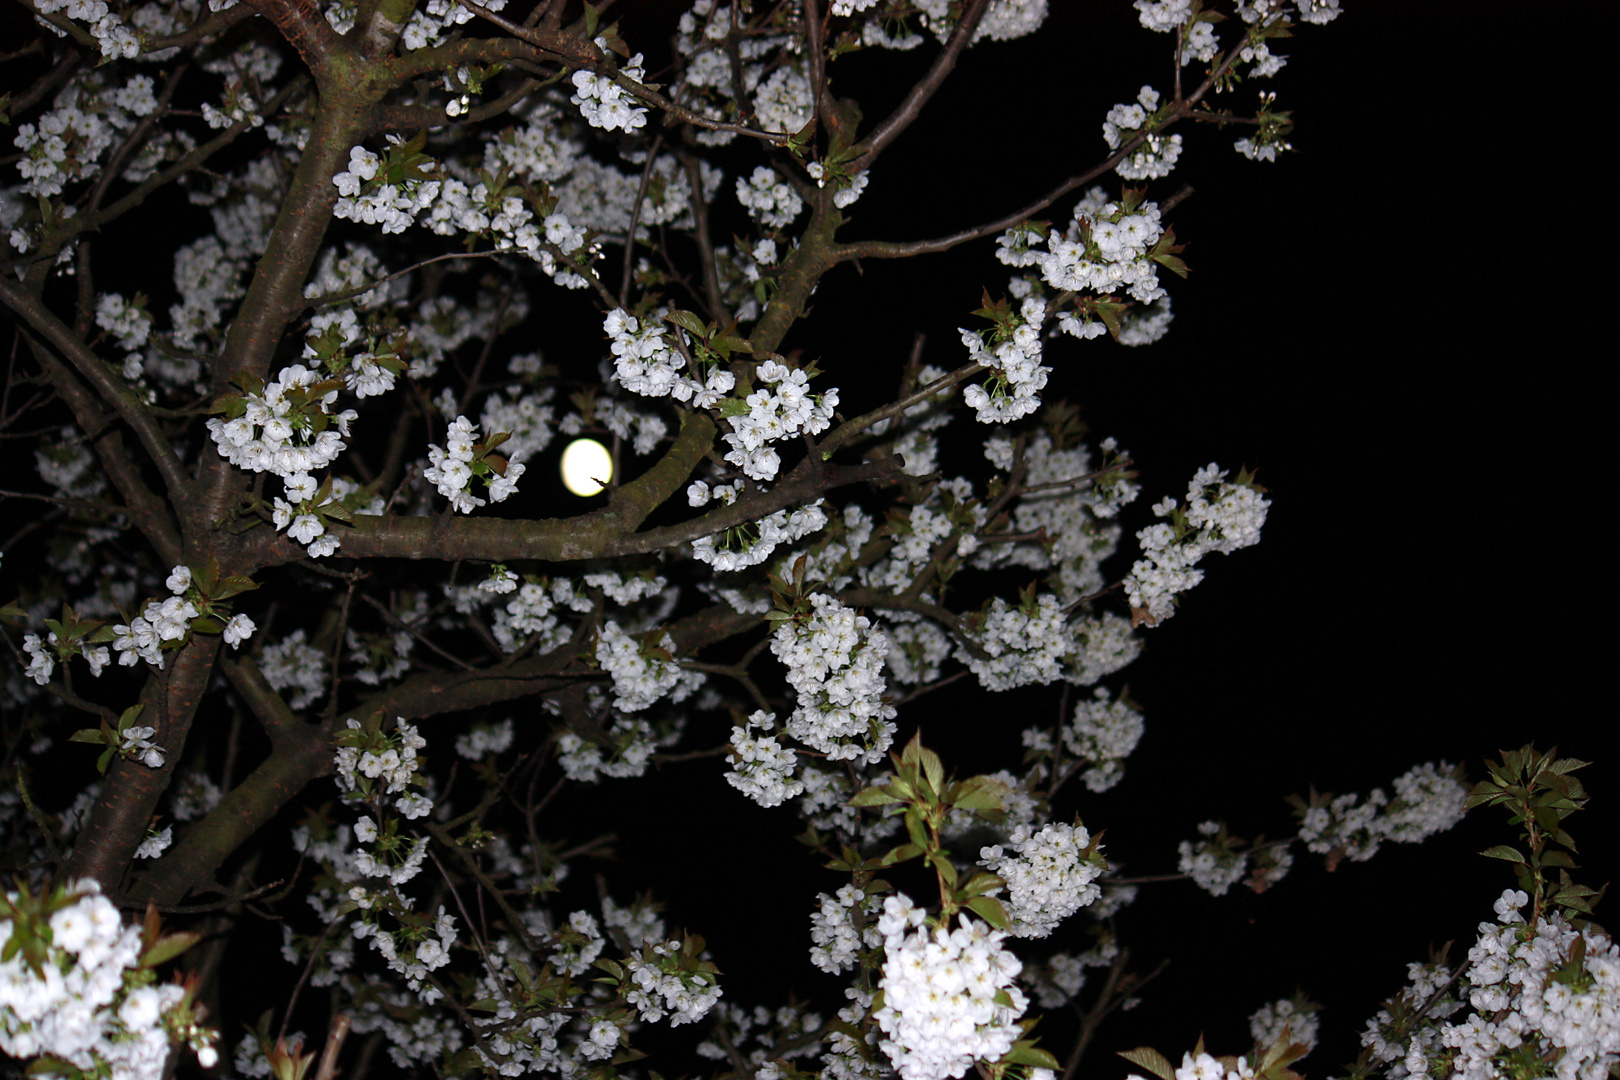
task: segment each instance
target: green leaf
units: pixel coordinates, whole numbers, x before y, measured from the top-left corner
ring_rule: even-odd
[[[920,756],[925,775],[936,796],[944,791],[944,769],[940,758],[935,752],[926,748],[922,748]]]
[[[920,856],[924,851],[923,847],[916,844],[904,844],[892,849],[881,857],[877,862],[877,866],[885,867]]]
[[[1011,920],[1001,902],[992,896],[974,896],[965,905],[996,929],[1007,930],[1011,929]]]
[[[978,896],[989,892],[999,887],[1004,886],[1005,882],[997,875],[984,870],[980,870],[958,888],[958,895],[964,898]]]
[[[706,324],[693,313],[677,309],[672,311],[666,316],[666,320],[685,330],[700,340],[705,340],[708,330]]]
[[[1119,1056],[1148,1071],[1162,1080],[1174,1080],[1175,1074],[1170,1062],[1158,1051],[1150,1047],[1141,1047],[1133,1050],[1118,1052]]]
[[[196,932],[187,931],[167,934],[157,940],[142,954],[139,962],[141,967],[154,967],[178,956],[200,940],[202,935]]]
[[[1052,1054],[1029,1041],[1019,1039],[1003,1059],[1007,1063],[1048,1069],[1056,1071],[1061,1070],[1061,1065]]]
[[[885,786],[872,786],[864,789],[856,794],[847,805],[858,807],[870,807],[894,804],[903,801],[890,793]]]
[[[1484,856],[1523,864],[1526,860],[1521,853],[1509,845],[1496,845],[1480,853]]]
[[[85,743],[101,744],[105,741],[102,730],[97,728],[81,729],[69,736],[69,741]]]
[[[981,775],[972,777],[953,785],[946,799],[949,804],[961,809],[976,812],[998,811],[1005,809],[1005,797],[1009,792],[1008,786],[996,778]]]

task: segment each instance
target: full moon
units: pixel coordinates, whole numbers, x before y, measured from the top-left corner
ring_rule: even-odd
[[[612,463],[610,454],[603,444],[592,438],[581,438],[575,440],[566,447],[561,460],[561,472],[564,483],[570,492],[583,497],[592,496],[602,491],[612,476]]]

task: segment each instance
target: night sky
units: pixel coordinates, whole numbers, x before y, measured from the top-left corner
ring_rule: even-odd
[[[1614,709],[1597,694],[1614,640],[1604,621],[1615,595],[1603,550],[1610,465],[1597,371],[1614,346],[1596,340],[1610,177],[1600,183],[1590,119],[1607,46],[1596,3],[1559,5],[1556,19],[1515,3],[1348,3],[1341,19],[1273,47],[1291,58],[1271,87],[1295,114],[1294,153],[1274,164],[1250,163],[1231,150],[1232,132],[1192,129],[1176,172],[1148,189],[1154,198],[1195,187],[1171,217],[1193,275],[1168,282],[1177,318],[1164,341],[1137,351],[1095,342],[1052,346],[1049,394],[1078,402],[1095,438],[1115,435],[1141,465],[1146,493],[1128,526],[1141,527],[1154,497],[1178,494],[1201,464],[1255,468],[1274,502],[1261,544],[1205,563],[1206,577],[1122,677],[1145,710],[1148,731],[1119,788],[1102,796],[1068,792],[1057,816],[1078,812],[1135,875],[1174,870],[1175,846],[1207,818],[1222,818],[1242,837],[1288,831],[1288,793],[1366,791],[1425,761],[1461,762],[1476,781],[1488,755],[1532,741],[1591,761],[1592,808],[1571,820],[1588,884],[1608,882],[1620,852]],[[1325,1005],[1322,1047],[1300,1065],[1311,1076],[1331,1075],[1356,1055],[1360,1028],[1430,947],[1456,938],[1459,956],[1511,876],[1476,851],[1513,838],[1500,811],[1479,810],[1452,833],[1329,872],[1299,850],[1294,873],[1271,892],[1212,898],[1185,882],[1148,887],[1122,928],[1143,970],[1168,956],[1173,963],[1089,1053],[1084,1071],[1120,1077],[1131,1068],[1107,1052],[1148,1042],[1177,1058],[1204,1031],[1218,1053],[1241,1049],[1252,1009],[1301,987]],[[1060,4],[1038,39],[974,48],[923,120],[889,151],[914,156],[915,180],[874,179],[850,232],[896,240],[943,234],[1020,206],[1103,153],[1101,114],[1148,82],[1166,88],[1162,39],[1093,4]],[[981,287],[1005,285],[988,240],[976,252],[829,275],[817,299],[836,319],[805,328],[829,371],[849,353],[903,356],[916,329],[930,334],[929,361],[949,366]],[[956,687],[904,714],[942,743],[1011,732],[1056,715],[1053,694],[982,695]],[[802,932],[804,914],[790,890],[733,883],[724,911],[762,920],[761,942]],[[722,951],[719,963],[768,987],[805,991],[830,977],[783,975],[763,945]],[[716,834],[770,813],[718,805],[694,849],[722,876],[728,848]],[[808,857],[784,854],[779,885]]]

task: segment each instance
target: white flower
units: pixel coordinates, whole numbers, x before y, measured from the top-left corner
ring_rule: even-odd
[[[932,929],[922,925],[922,913],[901,893],[887,898],[877,927],[884,937],[885,958],[882,981],[885,1005],[874,1015],[884,1036],[878,1044],[895,1066],[903,1080],[942,1080],[961,1076],[977,1062],[996,1061],[1009,1051],[1021,1032],[1017,1022],[1028,1002],[1015,981],[1022,964],[1000,944],[1006,935],[962,914],[957,929],[942,925]]]
[[[172,825],[164,828],[161,832],[149,834],[136,851],[136,858],[157,858],[169,847],[172,841]]]
[[[238,613],[232,616],[224,628],[223,633],[224,641],[234,649],[249,638],[256,628],[255,624],[247,615]]]
[[[183,595],[191,585],[192,577],[190,569],[184,566],[176,566],[172,570],[165,583],[167,588],[175,595]]]

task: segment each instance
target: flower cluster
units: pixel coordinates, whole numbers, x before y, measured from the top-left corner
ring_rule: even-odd
[[[558,761],[569,779],[589,783],[597,782],[601,776],[616,778],[629,778],[643,775],[653,754],[661,742],[667,744],[674,741],[672,737],[660,737],[645,719],[618,716],[604,734],[602,742],[586,740],[572,731],[562,733],[557,739]]]
[[[1095,881],[1107,867],[1097,844],[1083,827],[1050,822],[1036,832],[1026,825],[1017,825],[1010,837],[1011,852],[1005,852],[1002,845],[985,846],[980,850],[980,864],[1005,881],[1008,895],[1005,905],[1012,922],[1011,934],[1027,938],[1047,937],[1069,915],[1096,900],[1102,891]]]
[[[0,930],[7,959],[0,961],[0,1051],[13,1058],[44,1056],[90,1075],[109,1075],[126,1080],[156,1080],[163,1075],[172,1040],[191,1044],[202,1067],[211,1067],[218,1058],[213,1043],[218,1033],[199,1027],[190,1016],[190,991],[178,984],[156,984],[145,962],[141,927],[123,925],[116,907],[104,897],[95,881],[89,879],[38,897],[25,890],[8,892],[0,906]]]
[[[697,959],[691,938],[685,945],[676,940],[653,944],[643,949],[642,955],[628,957],[624,966],[634,987],[625,993],[625,1000],[636,1007],[643,1020],[655,1022],[669,1016],[670,1025],[675,1026],[701,1020],[721,997],[715,965]]]
[[[422,472],[425,479],[435,484],[439,493],[449,499],[452,507],[458,512],[467,513],[485,504],[485,500],[472,495],[468,488],[476,475],[485,483],[490,502],[501,502],[514,493],[527,466],[488,453],[505,438],[500,432],[480,444],[478,425],[459,415],[448,427],[445,448],[429,445],[429,467]]]
[[[983,332],[960,328],[961,340],[968,350],[970,359],[997,372],[986,383],[969,385],[964,390],[964,401],[976,409],[976,418],[982,423],[1008,423],[1036,411],[1040,404],[1039,391],[1044,388],[1051,369],[1041,363],[1043,353],[1040,333],[1045,316],[1045,302],[1032,295],[1022,301],[1019,315],[1002,322],[987,335]]]
[[[1392,801],[1381,788],[1375,788],[1363,802],[1355,792],[1336,797],[1322,796],[1295,810],[1300,820],[1300,838],[1313,853],[1347,857],[1356,862],[1370,859],[1386,839],[1402,843],[1414,843],[1452,827],[1464,817],[1468,789],[1448,762],[1418,765],[1394,780],[1395,797]]]
[[[1153,507],[1156,516],[1170,520],[1139,531],[1137,537],[1146,558],[1136,562],[1124,583],[1135,623],[1157,624],[1173,614],[1177,596],[1201,582],[1204,573],[1194,565],[1211,551],[1226,554],[1257,543],[1270,504],[1246,472],[1230,483],[1226,472],[1213,463],[1199,470],[1188,487],[1186,508],[1179,507],[1176,500],[1168,497]]]
[[[165,758],[163,748],[150,740],[156,733],[155,727],[144,725],[132,725],[122,730],[119,752],[129,758],[139,760],[149,768],[162,768]]]
[[[901,893],[888,897],[876,926],[885,943],[882,983],[884,1003],[874,1016],[884,1036],[879,1043],[904,1080],[937,1080],[960,1077],[977,1062],[994,1062],[1007,1053],[1021,1032],[1017,1022],[1028,1002],[1014,981],[1021,970],[1021,962],[1001,945],[1006,935],[962,914],[958,928],[924,926],[925,913]]]
[[[774,807],[804,791],[804,783],[794,778],[796,756],[793,750],[782,747],[774,736],[769,734],[775,727],[775,714],[759,709],[749,717],[746,725],[733,725],[726,762],[730,767],[725,775],[727,782],[764,807]],[[749,732],[753,727],[767,733],[756,737]]]
[[[1122,160],[1116,168],[1121,177],[1128,180],[1154,179],[1168,175],[1182,151],[1182,137],[1178,134],[1165,136],[1150,128],[1143,143]],[[1160,96],[1152,87],[1143,86],[1135,103],[1115,105],[1108,113],[1103,126],[1105,139],[1110,149],[1116,150],[1137,136],[1143,127],[1150,125],[1159,106]]]
[[[1027,595],[1017,607],[1010,606],[1001,597],[995,597],[983,613],[966,621],[977,650],[958,645],[957,655],[989,690],[1000,691],[1031,684],[1046,685],[1061,677],[1064,658],[1076,649],[1075,637],[1068,630],[1065,614],[1054,595],[1042,594],[1037,597]]]
[[[396,795],[396,809],[409,818],[419,817],[426,812],[424,796],[409,790],[416,777],[419,764],[417,751],[426,746],[426,741],[411,724],[399,717],[392,732],[382,732],[380,715],[375,715],[365,723],[351,718],[336,740],[338,748],[334,755],[336,784],[348,800],[372,800],[385,795]]]
[[[132,666],[140,659],[161,669],[163,665],[162,650],[165,642],[179,642],[185,639],[199,613],[195,604],[184,597],[191,584],[189,569],[177,566],[165,582],[173,594],[162,601],[148,601],[141,615],[131,618],[130,623],[114,625],[113,649],[118,653],[119,666]],[[251,633],[251,622],[242,617],[244,623],[237,623],[234,618],[227,626],[235,636]]]
[[[631,132],[645,125],[647,109],[632,103],[636,100],[629,95],[609,77],[599,76],[589,70],[581,69],[575,71],[571,79],[576,91],[570,99],[580,110],[582,115],[591,126],[609,131],[620,130]],[[638,53],[622,68],[623,75],[639,83],[645,79],[642,55]],[[601,50],[608,48],[605,39],[598,38],[596,44]]]
[[[513,721],[509,718],[493,724],[478,724],[469,732],[458,737],[455,743],[456,752],[461,757],[476,761],[483,758],[504,753],[512,744],[514,732]]]
[[[653,319],[642,320],[615,308],[605,318],[604,329],[611,340],[611,351],[615,358],[615,371],[618,381],[633,393],[653,397],[672,396],[697,408],[713,408],[735,385],[734,375],[719,364],[707,365],[700,378],[685,375],[686,361],[674,347],[660,323]]]
[[[885,698],[886,685],[881,673],[889,642],[883,632],[835,598],[818,592],[809,598],[810,612],[782,622],[771,637],[772,653],[788,667],[787,679],[797,694],[796,708],[786,723],[787,733],[832,760],[853,760],[867,766],[882,761],[894,735],[896,710]]]
[[[1164,234],[1157,203],[1139,202],[1130,191],[1122,202],[1111,201],[1099,186],[1078,201],[1069,225],[1062,231],[1034,226],[1014,227],[1001,236],[996,257],[1004,264],[1015,267],[1037,266],[1046,284],[1060,291],[1110,293],[1123,290],[1140,303],[1151,303],[1164,295],[1152,253]],[[1059,329],[1082,339],[1103,333],[1102,325],[1067,312],[1059,320]],[[1040,251],[1032,242],[1044,235],[1047,251]]]
[[[780,228],[789,225],[803,209],[803,201],[790,185],[768,166],[758,166],[748,178],[739,177],[736,183],[736,192],[739,201],[753,218],[768,228]]]
[[[1497,922],[1482,922],[1454,996],[1437,996],[1449,972],[1412,964],[1412,983],[1396,1000],[1415,1008],[1434,1000],[1415,1025],[1400,1024],[1387,1008],[1370,1022],[1361,1039],[1374,1062],[1387,1065],[1390,1079],[1443,1075],[1458,1080],[1480,1080],[1507,1075],[1519,1063],[1533,1062],[1537,1075],[1551,1075],[1563,1080],[1602,1080],[1620,1061],[1620,947],[1596,925],[1572,926],[1558,911],[1547,911],[1530,927],[1519,911],[1529,901],[1525,891],[1507,890],[1496,903]],[[1449,1018],[1470,1009],[1459,1021]]]
[[[296,691],[288,697],[288,705],[295,711],[304,710],[325,692],[327,673],[327,658],[323,652],[308,643],[306,630],[299,628],[291,632],[288,637],[264,648],[259,659],[260,670],[271,687],[277,691],[290,690]]]
[[[1215,896],[1224,896],[1233,885],[1243,878],[1248,868],[1248,854],[1238,850],[1236,842],[1228,836],[1223,825],[1216,821],[1205,821],[1198,826],[1198,832],[1206,838],[1197,842],[1183,841],[1178,846],[1178,871],[1191,878],[1196,885]]]
[[[730,528],[694,541],[692,547],[694,556],[719,571],[740,570],[763,562],[773,554],[779,545],[792,543],[825,527],[828,519],[819,499],[811,505],[779,510],[757,521]]]
[[[875,924],[880,899],[876,896],[865,896],[853,884],[840,887],[834,895],[818,894],[819,909],[811,915],[811,962],[821,970],[834,975],[854,967],[861,947],[874,948],[884,943]],[[864,934],[857,928],[856,918],[857,909],[866,917]]]
[[[1319,1022],[1315,1006],[1300,994],[1290,999],[1283,999],[1264,1005],[1251,1016],[1249,1021],[1251,1035],[1257,1047],[1269,1047],[1286,1038],[1288,1044],[1295,1044],[1314,1049],[1318,1042]]]
[[[622,712],[642,711],[667,695],[676,703],[691,694],[704,679],[700,672],[684,672],[673,660],[674,639],[665,632],[657,645],[645,645],[633,638],[614,621],[609,620],[601,627],[595,650],[596,663],[613,679],[614,706]]]
[[[835,388],[813,396],[808,389],[809,373],[802,368],[792,369],[774,360],[768,360],[756,367],[755,378],[761,386],[744,399],[748,410],[730,417],[731,430],[723,436],[729,448],[724,460],[742,469],[749,478],[762,481],[774,479],[780,467],[780,457],[770,444],[798,436],[819,434],[829,426],[839,402],[839,391]]]
[[[1187,25],[1194,14],[1192,0],[1135,0],[1134,6],[1139,14],[1139,21],[1144,28],[1157,32],[1183,32],[1182,63],[1186,64],[1196,60],[1209,62],[1219,49],[1212,22],[1199,20]]]
[[[341,194],[332,211],[334,217],[380,226],[384,233],[400,233],[414,223],[418,215],[432,206],[440,193],[441,180],[428,178],[424,169],[433,165],[429,159],[417,158],[407,170],[389,170],[381,157],[361,146],[351,147],[349,168],[334,175],[333,182]],[[402,136],[390,135],[391,148],[406,145]]]
[[[1145,726],[1141,712],[1124,699],[1112,700],[1104,688],[1098,686],[1091,701],[1082,700],[1077,704],[1072,720],[1062,728],[1061,735],[1065,749],[1076,758],[1090,764],[1081,777],[1088,789],[1099,793],[1110,789],[1122,779],[1124,759],[1134,751],[1144,732]]]
[[[118,144],[129,130],[158,107],[152,77],[138,74],[122,87],[99,86],[101,79],[69,84],[56,99],[53,107],[32,123],[19,124],[12,144],[22,152],[16,166],[24,180],[21,189],[27,195],[47,198],[61,194],[66,183],[96,174],[102,156]],[[103,0],[69,0],[69,9],[108,9]],[[17,232],[11,238],[14,247],[25,250],[28,241]],[[35,9],[42,14],[58,4],[48,0]]]
[[[244,376],[241,394],[224,395],[214,407],[227,418],[211,417],[206,424],[220,454],[237,467],[256,472],[270,472],[283,478],[289,501],[276,497],[271,514],[277,530],[285,529],[315,557],[332,554],[340,544],[335,536],[328,534],[319,507],[333,503],[336,494],[328,486],[324,498],[311,473],[328,467],[345,447],[350,423],[359,415],[353,410],[331,411],[342,380],[328,380],[300,363],[283,368],[275,381],[262,386]]]

